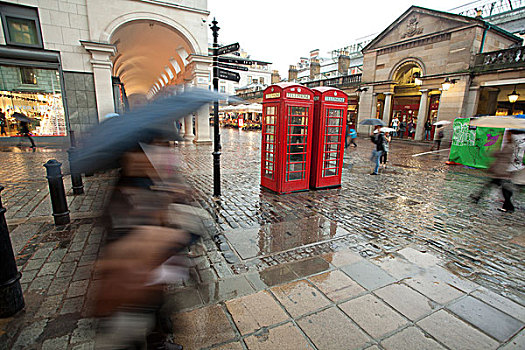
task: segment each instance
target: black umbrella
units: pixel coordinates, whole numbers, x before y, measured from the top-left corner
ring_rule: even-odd
[[[18,112],[14,112],[16,113],[12,113],[14,114],[11,116],[19,121],[25,122],[29,123],[33,121],[30,118],[23,114]]]
[[[217,93],[209,90],[191,89],[180,94],[162,99],[148,105],[135,109],[128,113],[118,117],[106,119],[91,130],[91,135],[84,143],[72,156],[72,164],[77,172],[86,173],[119,167],[118,161],[125,152],[138,148],[139,142],[148,143],[156,139],[169,135],[173,139],[177,136],[173,122],[197,110],[204,105],[221,96]]]
[[[362,125],[376,125],[385,126],[387,125],[383,120],[375,118],[371,118],[363,120],[358,124]]]

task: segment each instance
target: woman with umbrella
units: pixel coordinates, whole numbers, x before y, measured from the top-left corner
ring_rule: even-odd
[[[32,120],[23,114],[18,112],[16,112],[11,116],[13,117],[17,120],[19,121],[19,131],[21,135],[28,138],[31,143],[31,147],[33,150],[37,148],[30,134],[29,124]]]
[[[191,190],[177,174],[176,161],[169,149],[155,145],[160,142],[167,144],[166,140],[173,140],[174,132],[170,135],[166,127],[220,96],[214,92],[194,89],[133,110],[122,117],[108,118],[93,129],[90,137],[77,152],[72,155],[72,166],[80,173],[120,168],[120,176],[105,211],[108,234],[102,256],[96,265],[100,285],[93,310],[95,315],[102,318],[101,328],[97,335],[96,344],[97,349],[135,349],[140,348],[172,350],[183,349],[169,337],[174,328],[162,293],[166,284],[183,281],[188,275],[185,249],[203,232],[202,209],[191,207],[192,196]]]

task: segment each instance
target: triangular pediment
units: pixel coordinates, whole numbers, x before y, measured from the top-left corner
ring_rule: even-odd
[[[474,24],[482,24],[483,20],[423,8],[416,6],[412,6],[395,21],[366,46],[363,51],[367,51],[381,48],[420,37],[424,37],[439,33],[445,33],[452,30]]]

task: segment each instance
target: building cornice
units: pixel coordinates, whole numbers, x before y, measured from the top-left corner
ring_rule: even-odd
[[[208,16],[210,13],[209,11],[182,5],[171,3],[166,1],[158,0],[135,0],[133,1],[149,3],[155,5],[165,7],[169,7],[178,9],[190,12],[201,14]]]

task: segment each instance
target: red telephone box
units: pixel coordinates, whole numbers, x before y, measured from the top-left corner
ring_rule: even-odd
[[[339,187],[341,184],[341,180],[345,140],[345,130],[347,119],[348,97],[344,92],[336,88],[328,87],[318,87],[312,89],[314,93],[314,115],[312,157],[310,183],[310,188],[320,188]]]
[[[287,83],[278,83],[265,89],[263,95],[263,115],[261,165],[261,185],[279,194],[305,190],[309,189],[310,163],[312,138],[313,92],[308,88],[297,84]]]

